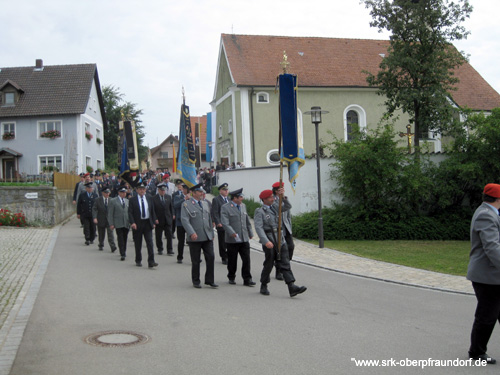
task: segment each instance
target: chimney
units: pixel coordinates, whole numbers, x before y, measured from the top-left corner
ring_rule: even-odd
[[[43,71],[43,60],[41,59],[36,59],[35,71]]]

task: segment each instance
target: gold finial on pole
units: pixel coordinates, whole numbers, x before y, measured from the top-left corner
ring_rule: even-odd
[[[286,51],[283,51],[283,60],[280,64],[282,69],[283,69],[283,74],[287,74],[288,73],[288,69],[290,64],[287,59],[287,56]]]

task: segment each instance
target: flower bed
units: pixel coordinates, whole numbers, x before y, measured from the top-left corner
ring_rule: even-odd
[[[24,213],[20,212],[21,213],[13,213],[10,211],[6,209],[0,209],[0,226],[11,226],[22,227],[27,226],[26,219]]]

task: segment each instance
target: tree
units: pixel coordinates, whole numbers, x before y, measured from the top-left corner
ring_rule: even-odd
[[[143,127],[141,124],[140,115],[142,115],[142,110],[136,108],[136,104],[128,102],[122,104],[124,95],[116,88],[111,85],[105,85],[102,89],[104,105],[107,119],[107,125],[104,130],[105,152],[105,160],[107,168],[118,168],[117,160],[118,156],[118,145],[119,123],[122,111],[127,118],[136,122],[136,130],[139,160],[142,160],[146,157],[148,148],[142,144],[145,135]]]
[[[369,26],[376,27],[381,31],[385,29],[391,32],[388,54],[382,59],[379,72],[375,75],[367,71],[369,85],[379,87],[379,95],[386,95],[387,114],[392,115],[398,108],[410,116],[410,122],[414,124],[415,146],[418,151],[420,135],[430,130],[444,131],[453,118],[453,108],[449,102],[450,92],[454,90],[458,80],[453,71],[467,60],[451,43],[455,40],[465,39],[469,33],[461,24],[471,15],[472,7],[467,0],[362,0],[373,18]]]

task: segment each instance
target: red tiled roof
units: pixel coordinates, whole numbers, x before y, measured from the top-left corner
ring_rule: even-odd
[[[222,42],[228,61],[232,76],[236,84],[240,86],[274,86],[277,75],[281,73],[280,63],[283,58],[283,51],[286,51],[290,65],[289,73],[297,74],[299,86],[312,87],[368,87],[365,71],[376,73],[379,69],[379,65],[383,54],[387,54],[388,40],[347,39],[335,38],[267,36],[222,34]],[[459,106],[482,110],[489,110],[500,106],[500,96],[474,69],[470,64],[466,63],[455,72],[461,81],[457,86],[458,90],[451,93],[452,97]]]

